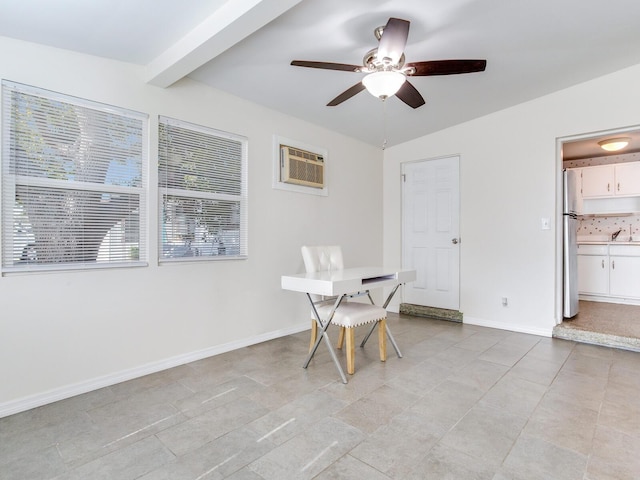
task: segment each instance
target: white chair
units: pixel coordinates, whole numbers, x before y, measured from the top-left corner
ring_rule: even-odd
[[[386,320],[387,314],[386,309],[375,305],[356,302],[343,301],[334,313],[331,323],[340,327],[340,333],[338,343],[338,349],[342,348],[346,335],[347,374],[355,374],[355,327],[376,322],[378,327],[380,361],[386,361]],[[341,246],[303,246],[301,250],[307,273],[323,271],[342,270],[344,267]],[[337,298],[316,297],[312,299],[319,316],[324,320],[329,316]],[[314,346],[317,340],[318,326],[316,319],[312,317],[310,351]],[[361,294],[369,296],[367,292],[353,292],[352,298]]]

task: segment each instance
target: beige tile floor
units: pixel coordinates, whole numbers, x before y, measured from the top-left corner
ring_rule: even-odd
[[[231,352],[0,419],[0,478],[4,480],[73,479],[160,480],[367,479],[491,479],[495,480],[576,479],[636,479],[640,477],[640,353],[390,313],[389,323],[405,356],[400,360],[391,353],[386,363],[378,362],[375,342],[356,352],[356,374],[343,386],[324,347],[306,370],[301,368],[308,344],[308,334],[302,333]]]

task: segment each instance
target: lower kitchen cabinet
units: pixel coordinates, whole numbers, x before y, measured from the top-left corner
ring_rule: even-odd
[[[616,256],[610,256],[609,295],[619,297],[623,297],[640,298],[640,256],[636,257]]]
[[[640,245],[579,245],[577,258],[578,272],[578,289],[580,294],[623,299],[640,300]]]
[[[608,255],[583,255],[581,254],[577,256],[578,274],[578,289],[580,294],[605,295],[609,295],[609,260]]]

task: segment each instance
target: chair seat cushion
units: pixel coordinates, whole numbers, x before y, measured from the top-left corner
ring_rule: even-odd
[[[385,309],[381,307],[369,304],[354,302],[343,302],[336,311],[331,322],[336,325],[349,328],[386,319],[387,313]],[[317,308],[319,314],[323,320],[329,315],[332,305],[325,305]]]

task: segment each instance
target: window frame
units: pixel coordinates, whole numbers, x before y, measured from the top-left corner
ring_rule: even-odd
[[[0,165],[0,178],[2,206],[0,210],[2,215],[1,231],[2,261],[0,262],[2,274],[15,273],[103,269],[148,266],[148,202],[149,114],[128,109],[2,79],[2,161]],[[136,143],[140,146],[134,158],[136,166],[134,174],[140,178],[138,186],[50,178],[27,175],[17,175],[11,171],[15,163],[11,151],[11,139],[15,134],[15,121],[11,107],[13,103],[12,97],[15,93],[41,97],[52,103],[61,103],[60,114],[66,105],[96,112],[100,115],[116,115],[133,122],[140,122]],[[80,248],[70,252],[75,260],[70,262],[56,261],[45,263],[29,262],[21,263],[23,259],[16,259],[16,199],[16,191],[21,187],[37,187],[52,193],[56,190],[87,192],[109,196],[127,195],[137,199],[137,228],[139,232],[137,244],[127,248],[137,250],[137,259],[126,259],[121,255],[115,260],[109,260],[107,255],[97,253],[95,260],[83,259]],[[126,218],[122,217],[122,222],[116,222],[101,239],[100,248],[108,235],[114,235],[116,226],[122,231],[122,238],[126,238]],[[96,224],[85,223],[81,231],[84,235],[90,235]],[[104,126],[100,133],[109,132],[107,122]],[[63,129],[62,135],[57,138],[62,142]],[[107,212],[117,214],[115,206],[113,212]],[[55,215],[53,208],[50,215]]]
[[[159,265],[177,263],[200,262],[232,260],[244,260],[248,258],[248,137],[162,115],[158,115],[158,160],[157,164],[158,174],[158,261]],[[213,193],[195,189],[186,189],[171,187],[166,184],[162,185],[162,178],[168,178],[166,173],[163,177],[163,162],[162,157],[165,147],[162,143],[163,139],[160,130],[163,125],[174,127],[209,136],[213,139],[219,139],[238,143],[241,149],[240,158],[240,172],[234,180],[238,182],[240,194]],[[186,256],[164,256],[165,247],[170,246],[165,244],[166,235],[164,218],[165,200],[166,195],[176,197],[228,202],[237,202],[239,206],[238,241],[238,254],[212,254],[205,254]]]

